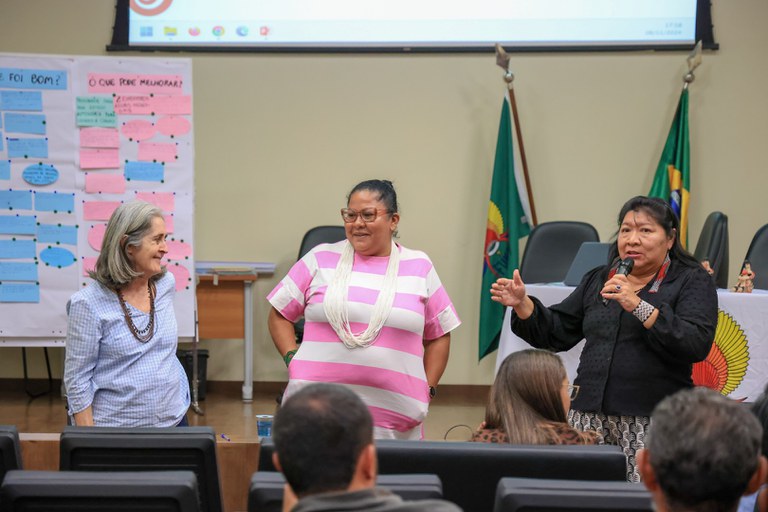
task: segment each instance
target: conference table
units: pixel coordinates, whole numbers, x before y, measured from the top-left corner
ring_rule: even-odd
[[[735,293],[721,288],[718,292],[719,318],[713,348],[706,361],[694,365],[694,382],[698,385],[706,385],[732,398],[752,402],[759,396],[768,381],[768,290],[755,290],[751,293]],[[511,307],[506,311],[500,338],[495,371],[509,354],[531,347],[512,332],[510,326]],[[575,289],[560,283],[526,285],[526,293],[541,300],[544,305],[552,305],[560,302]],[[569,351],[559,353],[563,361],[571,381],[576,378],[580,353],[585,342],[583,340]]]

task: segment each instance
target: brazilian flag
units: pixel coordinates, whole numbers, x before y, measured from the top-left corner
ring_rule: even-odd
[[[683,247],[687,249],[688,233],[688,217],[690,182],[690,155],[688,113],[689,96],[687,87],[682,91],[677,109],[650,191],[648,196],[660,198],[668,202],[680,220],[680,229],[679,238]]]
[[[500,277],[511,277],[512,271],[518,267],[519,257],[519,239],[529,234],[530,230],[527,195],[519,152],[513,142],[513,130],[514,126],[507,97],[505,95],[502,107],[494,165],[484,249],[484,259],[480,305],[479,338],[479,360],[497,349],[505,312],[505,307],[491,300],[490,289],[493,282]]]

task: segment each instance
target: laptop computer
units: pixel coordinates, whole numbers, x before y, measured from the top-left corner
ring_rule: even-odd
[[[564,280],[564,284],[568,286],[577,286],[586,272],[600,266],[607,264],[609,250],[610,244],[599,242],[584,242],[580,247],[568,271]]]

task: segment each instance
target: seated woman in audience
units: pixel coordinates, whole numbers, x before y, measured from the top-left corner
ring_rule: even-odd
[[[599,437],[593,432],[580,432],[568,426],[567,417],[571,401],[577,395],[578,387],[570,385],[564,366],[558,356],[545,350],[529,349],[510,354],[502,363],[491,389],[484,422],[470,440],[480,442],[543,445],[574,444],[598,444]]]
[[[762,450],[762,455],[768,457],[768,385],[766,385],[764,391],[751,406],[751,410],[755,415],[763,427]],[[739,505],[738,512],[768,512],[768,484],[764,483],[758,492],[751,495],[744,496],[741,500]]]

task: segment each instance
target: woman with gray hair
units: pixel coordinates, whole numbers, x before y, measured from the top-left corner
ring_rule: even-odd
[[[167,252],[165,223],[161,211],[151,204],[139,201],[123,204],[114,211],[108,223],[95,270],[88,272],[94,282],[72,296],[67,306],[69,317],[64,375],[69,411],[74,423],[79,426],[152,427],[170,427],[187,425],[186,414],[190,401],[186,374],[175,354],[177,345],[177,326],[173,306],[175,283],[173,275],[166,270],[161,261]]]

